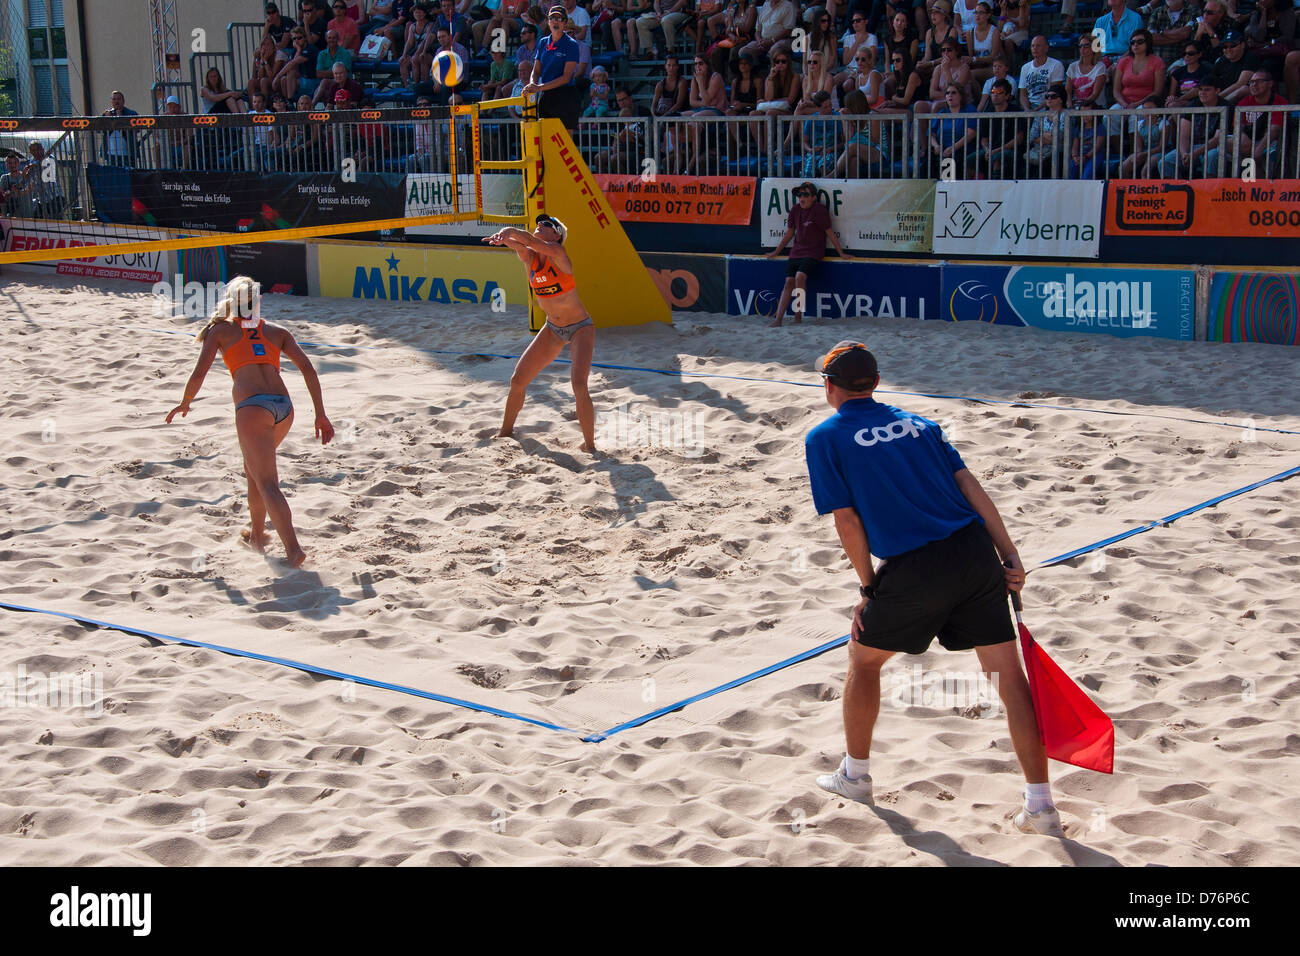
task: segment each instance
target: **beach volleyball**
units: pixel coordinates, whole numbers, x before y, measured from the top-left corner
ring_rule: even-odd
[[[440,84],[447,87],[456,87],[461,83],[465,75],[465,66],[460,56],[452,50],[445,50],[439,52],[434,58],[432,64],[432,77]]]

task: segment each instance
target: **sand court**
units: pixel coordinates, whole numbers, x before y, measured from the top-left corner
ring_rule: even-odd
[[[297,572],[243,548],[244,484],[224,372],[216,366],[186,421],[163,425],[197,353],[193,321],[154,318],[148,293],[59,281],[5,284],[0,425],[5,512],[0,599],[275,656],[486,705],[576,731],[568,734],[386,690],[42,617],[0,611],[0,671],[102,673],[106,703],[100,717],[52,707],[0,709],[12,759],[0,780],[5,855],[20,862],[545,862],[1297,863],[1295,804],[1297,481],[1276,483],[1029,577],[1025,616],[1039,641],[1117,722],[1116,775],[1051,767],[1070,841],[1031,840],[1001,819],[1020,794],[1005,721],[916,704],[882,709],[876,749],[878,808],[846,807],[811,782],[838,761],[843,651],[806,661],[595,744],[581,739],[844,635],[855,588],[830,520],[813,512],[802,449],[805,432],[829,413],[819,390],[760,379],[815,383],[814,356],[842,337],[862,338],[882,361],[882,399],[941,422],[1001,510],[1027,567],[1299,465],[1300,431],[1293,358],[1283,347],[1182,344],[909,320],[822,321],[776,331],[724,316],[678,315],[675,327],[599,330],[595,360],[591,383],[602,456],[581,454],[566,365],[555,364],[535,382],[511,440],[494,440],[513,360],[526,343],[523,316],[470,307],[267,297],[264,315],[289,327],[316,364],[338,438],[323,450],[313,439],[303,380],[286,370],[299,418],[280,452],[280,474],[309,563]],[[974,655],[932,651],[896,666],[973,671]],[[1025,407],[887,394],[892,390],[1026,402]],[[108,834],[92,848],[74,839],[96,828]]]

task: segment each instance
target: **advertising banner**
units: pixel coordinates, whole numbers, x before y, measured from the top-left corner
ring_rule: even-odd
[[[693,225],[750,225],[757,180],[750,177],[705,177],[662,175],[646,180],[635,174],[610,174],[592,173],[620,222],[643,222],[687,223]]]
[[[1107,185],[1106,235],[1119,237],[1148,235],[1235,238],[1300,238],[1300,184],[1293,180],[1264,180],[1249,182],[1238,179],[1208,179],[1191,181],[1150,181],[1112,180]]]
[[[877,317],[935,318],[939,315],[940,269],[937,265],[906,265],[827,260],[809,277],[804,314],[812,318]],[[728,257],[728,311],[732,315],[773,317],[785,281],[786,259]]]
[[[450,173],[413,173],[405,176],[404,195],[404,213],[406,217],[419,217],[452,213],[457,205],[462,211],[475,209],[475,187],[473,174],[457,176],[458,203],[453,204]],[[481,176],[484,211],[494,214],[524,216],[523,178],[518,175],[485,174]],[[470,221],[464,222],[415,226],[404,229],[406,236],[483,237],[496,232],[501,226]]]
[[[107,195],[114,180],[106,176],[91,179],[97,210],[116,210],[113,221],[155,227],[224,232],[243,232],[350,223],[379,219],[401,218],[404,208],[401,174],[357,173],[355,182],[347,182],[334,173],[272,173],[177,171],[129,171],[129,215],[121,216],[121,197]]]
[[[935,183],[928,180],[844,180],[810,179],[818,189],[818,200],[829,208],[833,228],[845,249],[852,251],[931,252]],[[785,233],[788,215],[793,202],[792,189],[806,180],[790,178],[763,179],[760,190],[761,241],[764,246],[775,248]]]
[[[1286,345],[1300,345],[1300,277],[1294,274],[1263,273],[1215,272],[1211,279],[1208,337],[1210,341],[1233,342],[1255,342]]]
[[[1148,336],[1192,342],[1195,334],[1195,273],[1189,270],[1126,269],[1100,267],[994,266],[944,266],[939,318],[950,321],[976,321],[1075,332],[1102,332],[1123,337]]]
[[[88,223],[57,222],[14,219],[5,222],[4,252],[62,248],[126,242],[150,242],[171,238],[160,230],[112,228]],[[58,274],[122,280],[153,284],[163,280],[168,270],[168,252],[154,251],[76,259],[51,260],[13,264],[6,267],[14,270],[42,274]]]
[[[176,250],[177,268],[182,283],[228,282],[236,276],[245,275],[257,281],[266,293],[308,295],[307,250],[305,244],[288,242],[269,242],[255,244]]]
[[[944,255],[1038,257],[1073,259],[1098,257],[1104,183],[1097,181],[1075,182],[1049,181],[939,181],[935,187],[933,252]]]
[[[321,295],[333,297],[442,304],[480,304],[485,308],[528,305],[528,290],[522,263],[514,253],[495,250],[464,250],[409,246],[383,246],[375,244],[321,243],[313,246],[318,255]]]
[[[722,313],[726,312],[726,258],[721,256],[674,254],[647,254],[640,256],[671,310]]]

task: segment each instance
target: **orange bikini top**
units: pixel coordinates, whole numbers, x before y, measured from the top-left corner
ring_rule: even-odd
[[[534,266],[530,270],[529,284],[533,292],[540,298],[551,297],[576,290],[574,274],[559,272],[552,261],[534,256]]]
[[[242,367],[253,364],[273,365],[278,372],[280,365],[280,349],[264,338],[264,320],[240,320],[241,338],[237,343],[225,350],[223,359],[232,376]]]

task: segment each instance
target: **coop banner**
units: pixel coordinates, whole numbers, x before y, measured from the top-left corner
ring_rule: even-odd
[[[934,182],[926,180],[883,181],[814,179],[819,201],[828,207],[834,229],[844,247],[851,251],[931,252],[934,215]],[[776,247],[786,231],[788,214],[795,201],[792,190],[806,180],[789,178],[768,178],[761,181],[760,198],[762,245]]]
[[[1238,179],[1208,179],[1192,181],[1149,181],[1112,180],[1107,185],[1106,235],[1116,237],[1139,236],[1171,236],[1227,238],[1300,238],[1300,182],[1293,180],[1264,180],[1249,182]]]
[[[458,209],[463,212],[475,210],[475,183],[473,174],[462,174],[456,177],[456,193],[453,197],[452,176],[446,173],[414,173],[406,175],[404,186],[404,213],[407,218],[451,214]],[[522,178],[516,174],[484,174],[481,178],[483,211],[490,214],[521,217],[521,226],[524,209]],[[496,232],[502,226],[474,221],[421,225],[404,228],[406,236],[483,237]]]
[[[868,317],[933,318],[939,314],[940,271],[939,265],[906,265],[826,260],[810,275],[806,289],[804,314],[813,318]],[[769,318],[774,316],[785,280],[787,261],[784,256],[778,259],[729,257],[727,314]]]
[[[994,266],[944,266],[939,318],[950,321],[978,321],[992,324],[1019,325],[1056,331],[1100,332],[1123,337],[1147,336],[1187,341],[1194,339],[1195,273],[1189,270],[1132,269],[1100,267]]]
[[[123,209],[119,198],[109,194],[117,177],[103,176],[90,179],[98,209],[116,209],[113,221],[153,227],[223,232],[254,232],[400,218],[404,212],[403,175],[383,173],[357,173],[354,183],[332,173],[308,174],[284,173],[173,171],[129,171],[129,210]]]
[[[636,174],[609,174],[593,173],[594,177],[619,220],[629,222],[683,223],[693,225],[750,225],[757,180],[750,177],[706,177],[659,175],[648,179]]]
[[[1071,258],[1098,258],[1104,183],[1098,182],[1024,181],[942,181],[935,184],[933,251],[942,255]]]
[[[643,253],[641,258],[670,308],[675,311],[726,312],[726,258],[721,256]]]
[[[1214,272],[1211,283],[1208,334],[1210,341],[1235,342],[1254,342],[1284,345],[1300,345],[1300,277],[1294,274],[1272,273]]]

